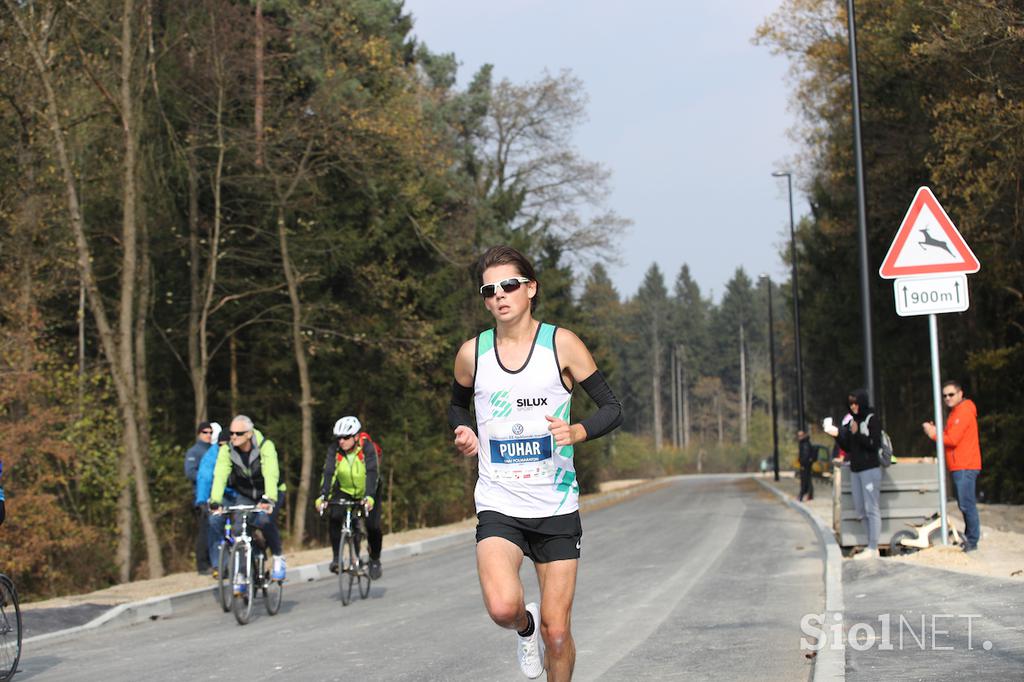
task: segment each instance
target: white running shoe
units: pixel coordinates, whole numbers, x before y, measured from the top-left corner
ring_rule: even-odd
[[[852,558],[854,560],[868,560],[879,559],[880,557],[879,551],[877,549],[873,549],[865,548],[865,549],[853,555]]]
[[[516,647],[519,666],[523,673],[530,679],[535,679],[541,676],[545,668],[544,664],[545,652],[543,639],[540,632],[541,626],[539,607],[537,603],[526,604],[526,609],[533,615],[534,631],[530,637],[522,637],[516,634],[517,643]]]

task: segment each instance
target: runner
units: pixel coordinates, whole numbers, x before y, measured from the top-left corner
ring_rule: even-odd
[[[573,444],[609,433],[622,422],[621,407],[582,341],[573,332],[534,320],[533,314],[540,288],[532,264],[517,250],[503,245],[486,251],[479,265],[484,303],[497,325],[464,343],[456,356],[452,397],[448,414],[457,450],[465,456],[479,455],[475,500],[477,512],[477,565],[485,606],[496,624],[517,631],[516,645],[520,668],[530,678],[538,678],[546,667],[549,680],[571,680],[576,655],[570,625],[582,531],[578,509],[578,485],[573,464]],[[578,382],[600,408],[580,423],[569,424],[571,390]],[[519,570],[525,555],[534,561],[542,602],[525,604]],[[475,397],[476,433],[469,410],[470,399]]]

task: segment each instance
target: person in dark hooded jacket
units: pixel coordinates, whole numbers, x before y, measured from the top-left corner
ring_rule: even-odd
[[[850,464],[852,494],[858,518],[865,522],[868,535],[868,548],[853,556],[856,560],[878,558],[878,545],[881,528],[880,500],[881,470],[878,452],[881,444],[882,425],[880,418],[869,404],[867,392],[862,388],[849,393],[848,400],[850,419],[840,427],[830,427],[838,444],[847,453],[846,459]]]
[[[798,501],[813,500],[814,495],[813,484],[813,464],[816,459],[816,453],[808,435],[804,430],[797,431],[798,451],[798,459],[800,467],[800,489],[798,497]]]

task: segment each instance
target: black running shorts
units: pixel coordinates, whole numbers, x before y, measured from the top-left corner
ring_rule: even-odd
[[[559,560],[579,559],[582,533],[581,521],[578,511],[558,516],[538,518],[520,518],[507,516],[495,511],[478,512],[478,525],[476,531],[477,542],[490,537],[498,537],[505,538],[519,547],[525,556],[530,558],[536,563],[546,563]]]

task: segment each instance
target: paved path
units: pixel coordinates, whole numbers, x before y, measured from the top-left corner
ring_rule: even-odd
[[[1024,595],[1019,581],[981,577],[891,561],[881,560],[870,562],[844,561],[845,623],[848,639],[846,650],[846,680],[1020,680],[1024,679]]]
[[[779,680],[808,679],[812,667],[799,649],[801,616],[822,610],[821,550],[807,521],[748,479],[682,478],[661,489],[584,515],[583,553],[573,621],[578,650],[576,680],[744,679]],[[210,599],[193,602],[167,618],[133,626],[105,627],[70,640],[42,642],[25,652],[18,680],[140,679],[169,680],[279,678],[285,679],[436,680],[523,680],[514,661],[514,635],[493,625],[482,608],[471,540],[448,551],[391,562],[367,599],[342,608],[334,580],[287,585],[281,614],[269,618],[258,601],[253,622],[241,628]],[[532,566],[526,561],[523,573],[529,599],[537,595]]]

